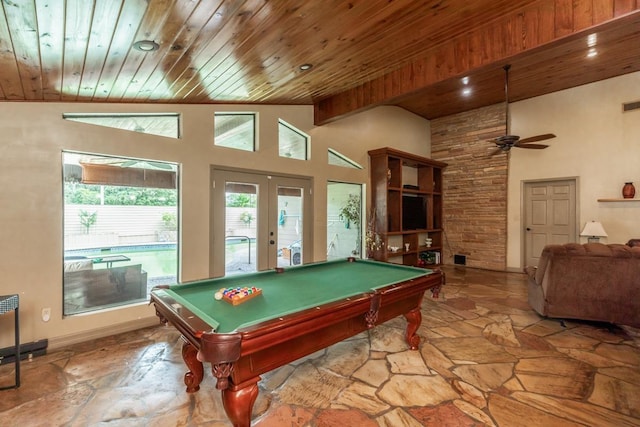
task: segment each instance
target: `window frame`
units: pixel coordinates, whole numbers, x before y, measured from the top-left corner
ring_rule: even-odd
[[[130,156],[118,156],[67,150],[61,150],[62,194],[62,284],[63,317],[100,313],[105,310],[121,309],[147,302],[151,286],[176,283],[180,275],[180,209],[181,203],[179,182],[181,171],[180,164],[171,161],[142,159]],[[119,188],[125,196],[127,190],[134,189],[141,191],[132,195],[145,197],[146,203],[121,203],[118,194],[110,191],[109,187]],[[110,300],[100,292],[90,295],[92,286],[103,284],[111,286],[114,294],[123,291],[123,298]],[[74,192],[76,184],[99,187],[98,203],[86,201],[93,193],[67,193],[70,189]],[[149,240],[128,242],[132,238],[128,232],[133,227],[137,233],[139,229],[135,224],[142,225],[147,236],[154,236]],[[137,176],[141,174],[147,179],[154,179],[154,185],[140,185]],[[148,250],[155,244],[154,258],[149,259],[149,254],[138,254],[128,253]],[[135,221],[130,214],[137,206],[143,210]],[[115,197],[116,203],[105,204],[104,199],[110,194]],[[131,178],[131,186],[117,180],[122,176]],[[81,218],[96,214],[98,219],[89,222]],[[148,199],[162,201],[169,197],[169,203],[149,203]],[[96,171],[84,173],[83,167],[94,167]],[[156,190],[171,190],[174,194],[163,194]],[[81,197],[80,201],[68,200],[68,196]],[[78,218],[68,217],[74,213]]]
[[[280,118],[278,121],[278,151],[279,157],[293,159],[298,160],[309,161],[311,157],[311,137],[307,134],[301,130]],[[304,141],[304,158],[283,155],[281,151],[281,126],[285,128],[289,131],[302,137]]]
[[[214,140],[213,142],[215,147],[222,147],[241,151],[254,152],[258,151],[258,134],[257,130],[258,124],[258,115],[256,112],[220,111],[218,112],[214,112],[214,121],[213,125],[214,129]],[[216,124],[217,118],[222,116],[249,116],[252,118],[251,122],[252,126],[251,145],[251,149],[243,148],[238,146],[234,146],[230,144],[219,143],[220,140],[224,140],[224,136],[228,131],[218,135],[216,131]]]

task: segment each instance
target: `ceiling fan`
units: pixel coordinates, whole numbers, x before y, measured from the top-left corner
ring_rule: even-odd
[[[507,64],[503,68],[505,71],[505,94],[506,116],[506,135],[496,138],[491,141],[498,147],[490,154],[493,155],[503,152],[509,152],[512,147],[531,149],[543,149],[548,147],[548,145],[542,144],[533,144],[531,143],[554,138],[555,134],[548,133],[522,139],[518,136],[509,134],[510,119],[509,112],[509,94],[508,90],[509,80],[509,70],[511,65]]]

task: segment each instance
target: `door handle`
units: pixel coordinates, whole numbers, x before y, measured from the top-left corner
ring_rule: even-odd
[[[274,240],[270,240],[269,242],[272,246],[273,244],[274,246],[275,242]]]

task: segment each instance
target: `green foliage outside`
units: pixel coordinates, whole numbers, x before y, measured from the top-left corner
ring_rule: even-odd
[[[97,219],[97,211],[92,213],[90,213],[84,210],[80,210],[78,214],[80,218],[80,221],[82,225],[85,229],[85,233],[88,234],[91,226],[92,226],[96,223]]]
[[[348,199],[344,206],[340,209],[339,214],[340,219],[345,222],[345,228],[350,228],[351,223],[359,227],[361,220],[360,212],[361,214],[361,200],[359,195],[355,194],[349,194]]]
[[[240,220],[248,227],[250,227],[250,225],[253,219],[254,219],[252,214],[250,212],[246,211],[240,215]]]
[[[226,193],[226,207],[256,207],[256,197],[254,194],[232,193]]]
[[[355,247],[351,254],[357,255],[360,253],[361,241],[361,212],[362,208],[360,194],[349,194],[346,203],[339,211],[339,218],[345,223],[345,228],[349,229],[353,224],[356,228],[356,234]]]
[[[177,215],[174,213],[170,212],[166,212],[162,214],[162,218],[161,218],[164,226],[166,230],[177,230]]]
[[[173,189],[160,189],[136,187],[104,186],[104,205],[125,205],[148,206],[177,206],[177,191]],[[66,204],[91,205],[100,205],[100,185],[92,185],[73,183],[65,183],[65,188],[64,195]]]

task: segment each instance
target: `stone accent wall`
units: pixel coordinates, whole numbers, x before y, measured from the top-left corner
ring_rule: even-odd
[[[443,223],[445,232],[443,263],[454,264],[454,254],[466,255],[466,266],[495,270],[506,270],[507,246],[507,207],[508,155],[504,153],[489,156],[496,146],[488,140],[506,134],[504,104],[503,103],[437,119],[431,121],[431,139],[432,151],[431,158],[448,163],[443,175],[444,179],[444,219]]]

